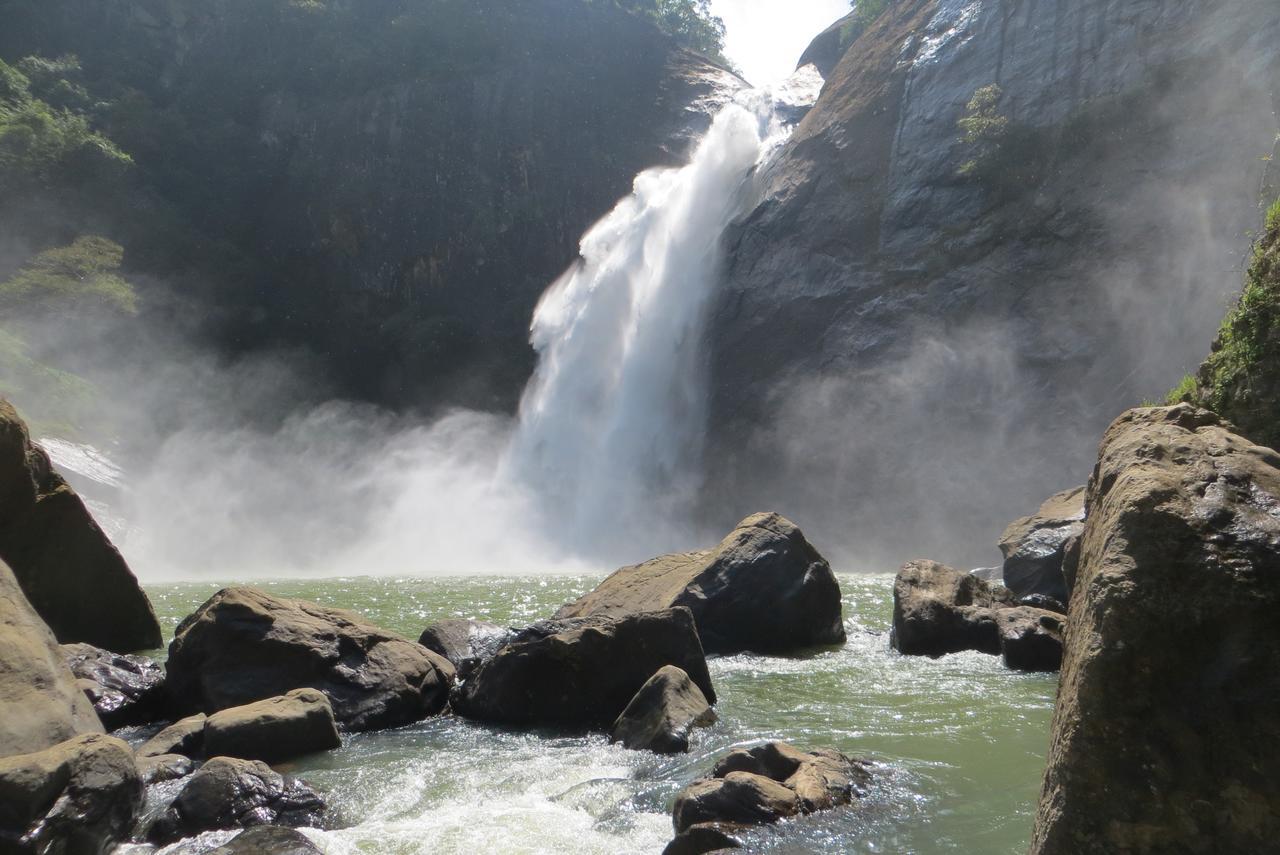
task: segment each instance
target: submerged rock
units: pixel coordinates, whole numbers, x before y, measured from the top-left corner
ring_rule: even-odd
[[[1088,490],[1089,515],[1083,536],[1050,749],[1031,851],[1038,855],[1274,852],[1280,835],[1280,779],[1274,774],[1280,753],[1280,623],[1280,453],[1251,444],[1213,414],[1185,404],[1125,412],[1105,433]]]
[[[707,853],[742,848],[742,841],[733,835],[739,826],[727,823],[701,823],[690,826],[680,833],[664,848],[662,855],[703,855]]]
[[[127,840],[143,804],[143,784],[129,746],[121,740],[100,734],[82,735],[41,751],[0,759],[0,851],[36,855],[106,853],[114,843]]]
[[[330,701],[323,693],[315,689],[306,688],[294,690],[284,695],[242,706],[225,709],[208,717],[204,729],[204,751],[210,756],[227,756],[276,763],[304,755],[337,748],[341,743]]]
[[[317,688],[329,698],[338,724],[351,732],[400,726],[442,711],[455,673],[449,661],[425,648],[366,622],[356,613],[278,597],[250,587],[233,587],[220,591],[179,625],[166,665],[170,695],[181,709],[210,713],[275,696],[297,688]]]
[[[601,615],[614,616],[685,606],[692,612],[703,647],[708,653],[785,652],[820,645],[839,644],[845,641],[839,585],[829,565],[792,522],[774,513],[749,516],[713,550],[665,555],[640,564],[619,569],[588,594],[558,610],[556,619]]]
[[[31,604],[62,643],[85,642],[120,653],[160,647],[161,631],[152,607],[126,562],[90,514],[81,499],[52,466],[45,451],[30,441],[26,426],[9,402],[0,399],[0,556],[11,568]]]
[[[695,781],[677,795],[673,809],[673,822],[677,834],[683,834],[696,826],[711,823],[746,825],[768,824],[791,816],[816,812],[848,804],[865,794],[870,778],[869,765],[832,750],[805,752],[785,743],[772,742],[750,749],[738,749],[725,756],[714,766],[711,777]]]
[[[418,643],[445,658],[454,666],[460,679],[465,678],[483,661],[493,656],[501,646],[516,633],[511,629],[487,622],[467,619],[445,619],[429,625],[420,636]]]
[[[77,684],[52,633],[32,608],[7,565],[0,561],[0,757],[46,749],[82,733],[102,733],[103,727],[90,701]]]
[[[321,851],[307,838],[299,832],[291,828],[276,826],[259,826],[242,832],[225,844],[211,851],[208,855],[321,855]]]
[[[994,586],[975,576],[933,561],[922,560],[908,563],[901,568],[894,583],[893,626],[891,636],[891,645],[903,654],[937,656],[968,650],[975,650],[995,655],[1001,653],[1001,641],[995,613],[998,608],[1011,608],[1017,603],[1010,591]]]
[[[620,742],[629,749],[651,751],[661,754],[686,752],[689,747],[689,733],[695,727],[712,725],[716,720],[716,714],[702,692],[682,669],[669,665],[662,668],[642,686],[614,723],[611,732],[611,742]]]
[[[204,756],[204,740],[207,717],[203,712],[182,719],[166,727],[139,747],[136,752],[139,757],[154,757],[173,754],[195,757]]]
[[[275,772],[263,762],[215,756],[193,774],[170,806],[150,829],[148,836],[153,842],[164,843],[204,832],[262,825],[317,826],[323,821],[326,808],[324,796],[303,781]]]
[[[453,710],[470,718],[523,724],[554,724],[574,726],[606,726],[614,720],[646,682],[665,665],[674,665],[686,672],[708,701],[714,702],[715,695],[690,610],[683,607],[616,617],[601,616],[541,622],[518,634],[493,657],[479,666],[452,694]]]
[[[115,653],[87,644],[62,645],[63,654],[80,687],[91,701],[104,726],[109,730],[131,725],[143,725],[160,719],[165,715],[167,700],[164,669],[153,660],[142,656]]]
[[[1078,487],[1053,495],[1043,503],[1035,514],[1016,520],[1006,528],[999,543],[1003,558],[1003,584],[1017,596],[1044,595],[1065,604],[1070,593],[1063,574],[1063,564],[1067,541],[1083,532],[1085,518],[1084,487]]]

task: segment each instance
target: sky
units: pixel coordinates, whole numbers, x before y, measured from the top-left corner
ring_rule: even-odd
[[[774,83],[791,75],[797,61],[812,38],[836,20],[850,11],[849,0],[712,0],[712,9],[726,24],[726,54],[737,65],[749,82],[758,86]]]

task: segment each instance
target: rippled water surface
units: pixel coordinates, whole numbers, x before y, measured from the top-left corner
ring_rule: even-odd
[[[348,736],[339,750],[280,767],[326,789],[345,829],[309,833],[326,853],[659,853],[671,836],[669,807],[676,792],[731,747],[779,737],[803,747],[831,746],[878,762],[873,793],[855,808],[780,824],[751,839],[748,851],[780,853],[1021,853],[1026,851],[1047,741],[1055,683],[1053,677],[1006,672],[996,658],[970,652],[935,660],[900,656],[888,649],[892,578],[879,576],[842,576],[848,645],[802,658],[735,656],[710,661],[721,721],[698,734],[691,754],[665,759],[608,745],[604,736],[568,737],[496,729],[446,717],[393,731]],[[374,622],[413,638],[432,620],[456,615],[521,626],[549,614],[563,602],[592,588],[600,577],[535,577],[531,578],[399,579],[360,578],[256,583],[272,592],[357,610]],[[171,628],[218,588],[213,583],[148,586],[162,622]],[[166,851],[200,851],[194,841]]]

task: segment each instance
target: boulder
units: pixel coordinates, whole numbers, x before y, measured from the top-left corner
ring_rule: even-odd
[[[713,769],[711,777],[695,781],[677,795],[673,809],[673,823],[678,836],[701,824],[758,825],[772,823],[791,816],[816,812],[848,804],[865,794],[870,778],[869,765],[832,750],[805,752],[785,743],[773,742],[750,749],[738,749],[723,757]]]
[[[224,845],[212,850],[207,855],[321,855],[321,851],[309,839],[294,829],[278,826],[258,826],[241,832]]]
[[[180,720],[166,727],[139,747],[136,752],[139,757],[155,757],[164,755],[177,754],[189,757],[204,757],[204,739],[207,718],[202,712]]]
[[[94,707],[104,726],[110,731],[124,726],[148,724],[161,718],[166,710],[167,699],[164,668],[148,657],[114,653],[85,643],[62,645],[62,651],[68,666]]]
[[[787,652],[820,645],[842,644],[845,640],[840,591],[836,578],[826,560],[812,547],[798,527],[778,514],[768,513],[747,517],[713,550],[666,555],[615,571],[590,593],[559,609],[557,620],[590,616],[617,616],[684,606],[691,610],[706,653],[734,653],[744,651],[771,653]]]
[[[1106,430],[1088,490],[1089,515],[1082,540],[1048,760],[1031,849],[1033,855],[1275,852],[1280,835],[1280,778],[1275,773],[1280,752],[1280,630],[1280,453],[1251,443],[1210,412],[1183,405],[1127,411]]]
[[[442,711],[456,671],[446,659],[417,644],[374,626],[353,612],[277,597],[250,587],[231,587],[218,592],[178,626],[166,666],[170,696],[182,711],[214,712],[283,694],[294,688],[316,688],[329,697],[338,725],[352,732],[399,726]]]
[[[169,807],[157,820],[148,833],[148,838],[155,843],[164,843],[208,831],[251,827],[260,825],[317,826],[323,821],[326,806],[323,796],[303,781],[275,772],[263,762],[215,756],[193,774]]]
[[[487,622],[465,619],[445,619],[429,625],[420,636],[418,643],[445,658],[454,666],[460,679],[465,679],[479,663],[494,655],[500,647],[515,634],[511,629]]]
[[[1062,572],[1067,541],[1083,532],[1085,516],[1085,487],[1077,487],[1052,496],[1043,503],[1035,514],[1016,520],[1006,528],[998,544],[1004,558],[1002,583],[1018,597],[1040,594],[1065,603],[1070,595]]]
[[[0,557],[10,566],[32,605],[62,643],[85,642],[120,653],[160,647],[161,631],[151,605],[128,566],[77,495],[52,466],[45,451],[31,442],[26,427],[10,404],[0,398],[0,520]]]
[[[90,701],[77,684],[52,633],[29,604],[11,570],[0,560],[0,757],[50,748],[80,734],[101,733],[103,728]]]
[[[178,754],[144,755],[134,754],[139,772],[144,784],[149,785],[182,778],[194,772],[197,764],[189,757]]]
[[[996,610],[995,614],[1000,638],[1001,654],[1005,666],[1013,670],[1050,672],[1059,670],[1062,658],[1065,617],[1062,613],[1022,606],[1017,608]]]
[[[226,756],[277,763],[307,754],[334,749],[341,744],[331,704],[326,696],[316,689],[305,688],[291,691],[285,695],[223,710],[209,716],[204,729],[204,751],[211,756]]]
[[[732,824],[710,823],[703,823],[690,826],[678,834],[664,849],[662,855],[704,855],[708,853],[742,848],[742,841],[733,834],[738,828]]]
[[[689,747],[689,733],[695,727],[712,725],[716,720],[716,714],[702,692],[685,671],[670,665],[663,667],[643,685],[614,723],[611,732],[611,742],[621,742],[627,749],[646,750],[661,754],[687,752]]]
[[[893,592],[894,601],[891,645],[903,654],[937,656],[968,650],[975,650],[995,655],[1001,652],[1000,636],[994,610],[1016,606],[1016,600],[1008,590],[990,584],[975,576],[933,561],[912,561],[901,568],[895,581]]]
[[[1028,606],[1034,608],[1053,612],[1059,615],[1066,615],[1067,609],[1065,603],[1052,597],[1040,594],[1032,594],[1018,599],[1019,606]]]
[[[613,722],[639,690],[662,666],[673,665],[683,669],[709,702],[715,699],[703,652],[689,609],[681,607],[618,617],[599,616],[541,622],[518,634],[493,657],[479,666],[453,693],[452,706],[457,713],[476,719],[531,725],[606,726]]]
[[[143,804],[144,788],[130,748],[124,741],[98,733],[78,736],[42,751],[0,759],[0,851],[7,853],[65,853],[69,855],[106,853],[117,842],[127,840]]]

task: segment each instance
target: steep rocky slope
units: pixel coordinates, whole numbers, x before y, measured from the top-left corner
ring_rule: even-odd
[[[294,342],[320,352],[342,392],[397,403],[512,405],[532,365],[526,327],[540,291],[574,258],[582,231],[622,196],[642,168],[678,161],[720,97],[742,82],[617,4],[562,0],[516,4],[487,0],[372,1],[110,0],[0,1],[0,59],[78,54],[91,95],[108,105],[94,113],[103,131],[134,159],[126,203],[106,210],[69,209],[57,199],[5,200],[0,225],[10,241],[36,222],[74,234],[89,228],[124,243],[129,267],[174,282],[186,298],[201,293],[218,309],[223,339],[234,347]],[[39,249],[52,239],[42,232],[26,238]]]
[[[820,101],[762,176],[759,201],[735,228],[709,339],[718,452],[709,471],[734,474],[714,482],[728,518],[748,507],[771,506],[806,520],[819,536],[877,545],[858,556],[881,563],[895,554],[929,552],[978,563],[1005,520],[1087,469],[1093,438],[1117,409],[1161,392],[1198,361],[1236,281],[1238,265],[1260,216],[1253,203],[1275,141],[1280,7],[1270,0],[1237,0],[1211,5],[1191,0],[1087,0],[1070,4],[1014,0],[900,0],[854,42],[830,76]]]

